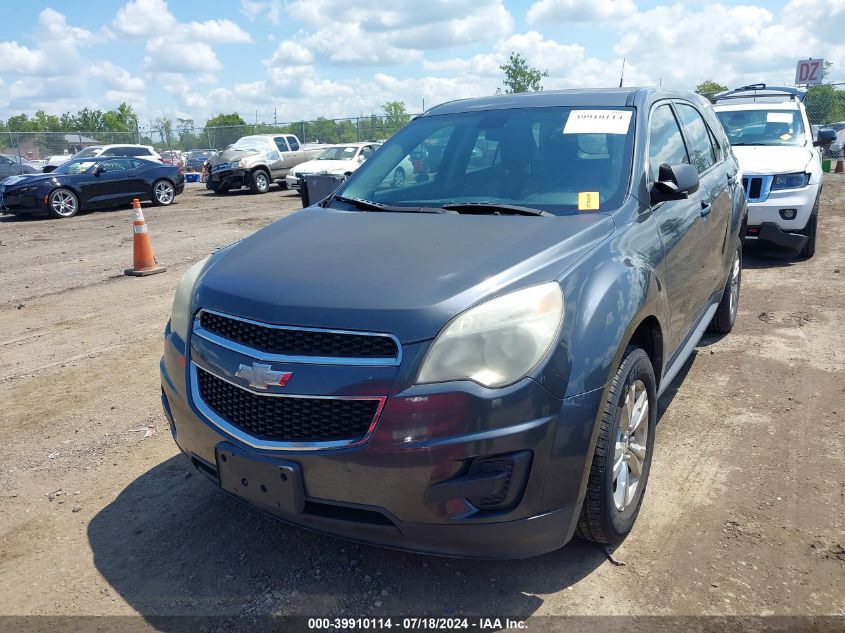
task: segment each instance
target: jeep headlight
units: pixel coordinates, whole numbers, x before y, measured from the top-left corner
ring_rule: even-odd
[[[536,367],[549,351],[556,339],[561,325],[564,304],[563,295],[558,282],[549,282],[509,293],[480,304],[458,315],[439,333],[426,354],[417,380],[417,384],[461,380],[469,380],[490,388],[504,387],[520,380]]]
[[[191,303],[194,289],[198,278],[205,268],[212,256],[209,255],[189,268],[183,275],[177,287],[175,295],[170,319],[171,331],[179,336],[183,342],[187,342],[187,337],[190,326],[191,312]]]
[[[802,188],[808,185],[810,174],[801,172],[799,173],[795,173],[781,174],[774,176],[771,187],[771,190],[776,190]]]

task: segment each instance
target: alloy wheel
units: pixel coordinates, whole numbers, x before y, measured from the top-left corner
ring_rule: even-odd
[[[649,412],[649,403],[648,392],[643,381],[638,380],[629,386],[623,403],[616,437],[613,467],[613,498],[616,509],[621,512],[627,509],[635,499],[642,479],[648,444]]]
[[[156,199],[160,204],[165,205],[169,204],[174,199],[174,190],[172,185],[168,182],[163,181],[156,184],[155,189],[155,193]]]
[[[64,217],[69,217],[74,215],[77,210],[77,201],[74,195],[67,191],[56,191],[51,198],[51,209],[58,215]]]

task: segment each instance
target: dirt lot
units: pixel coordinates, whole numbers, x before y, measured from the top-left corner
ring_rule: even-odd
[[[171,208],[146,210],[157,258],[168,266],[167,273],[139,280],[121,275],[131,258],[130,211],[96,212],[65,221],[0,218],[0,447],[0,614],[141,614],[147,618],[165,614],[476,614],[526,617],[559,614],[845,615],[845,270],[845,177],[830,175],[824,191],[817,256],[809,261],[783,260],[747,251],[738,327],[724,339],[705,339],[681,376],[664,397],[649,491],[634,532],[613,554],[626,565],[611,565],[602,550],[577,540],[556,553],[525,561],[486,562],[427,557],[361,546],[287,527],[246,508],[213,487],[178,454],[160,410],[158,364],[164,326],[177,280],[190,263],[299,207],[299,198],[276,189],[266,196],[211,196],[202,188],[193,187]]]

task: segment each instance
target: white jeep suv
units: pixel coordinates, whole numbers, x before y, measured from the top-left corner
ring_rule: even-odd
[[[836,134],[831,130],[820,130],[815,142],[803,102],[806,90],[784,87],[768,87],[764,84],[755,84],[717,94],[714,109],[726,132],[742,171],[742,181],[748,202],[748,223],[746,239],[769,242],[791,250],[805,257],[812,257],[815,251],[817,218],[822,179],[821,157],[818,147],[833,140]]]

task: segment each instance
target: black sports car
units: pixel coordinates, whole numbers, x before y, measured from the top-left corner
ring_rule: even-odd
[[[169,205],[184,189],[184,177],[176,167],[131,157],[109,157],[82,158],[68,161],[49,174],[40,174],[13,176],[0,181],[0,212],[16,214],[46,213],[55,218],[68,218],[83,210],[130,204],[133,198],[152,201],[155,205]]]

